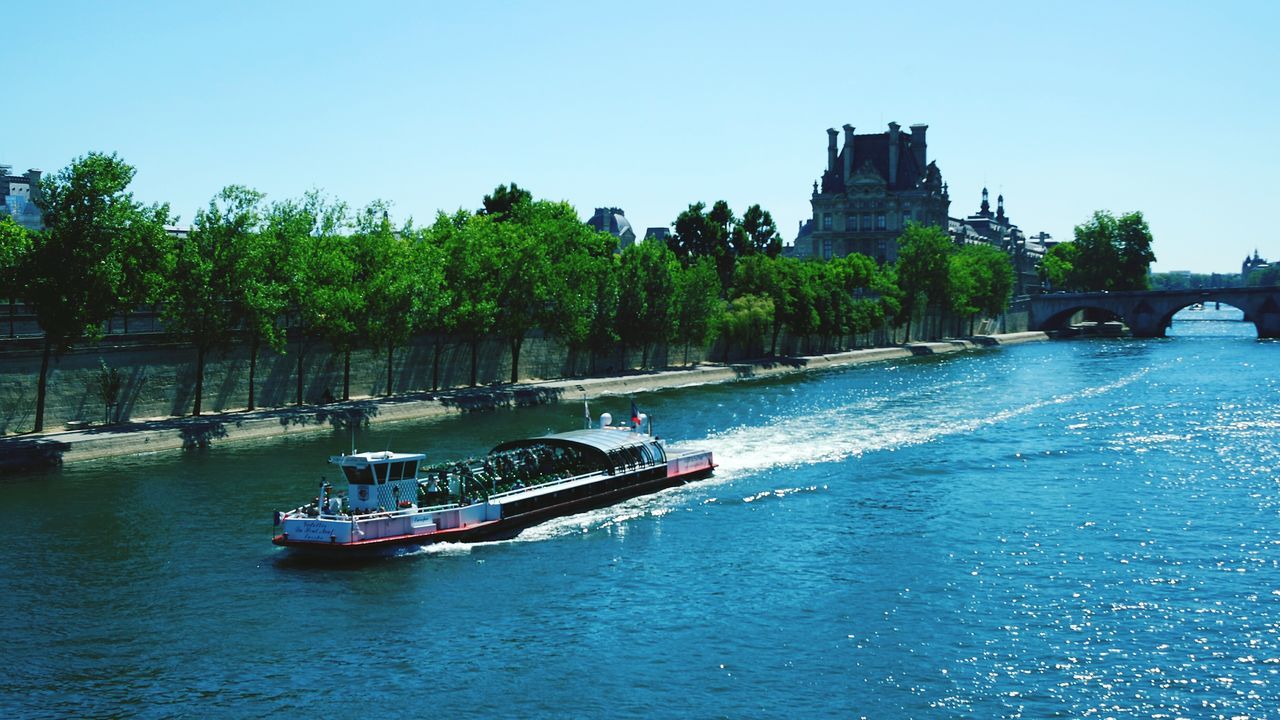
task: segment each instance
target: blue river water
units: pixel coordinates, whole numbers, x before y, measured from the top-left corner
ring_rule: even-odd
[[[5,626],[0,638],[0,717],[259,717],[278,712],[309,717],[595,718],[600,717],[1219,718],[1275,716],[1280,705],[1280,343],[1256,340],[1252,326],[1227,309],[1182,313],[1167,340],[1064,340],[759,381],[639,394],[635,400],[673,444],[712,448],[721,467],[709,480],[535,527],[509,542],[434,547],[337,569],[297,563],[270,545],[271,513],[311,498],[329,455],[349,448],[350,437],[337,433],[77,465],[0,483]],[[424,450],[439,459],[483,452],[503,439],[576,426],[582,405],[570,403],[374,427],[359,436],[361,448]],[[591,407],[626,414],[626,399]]]

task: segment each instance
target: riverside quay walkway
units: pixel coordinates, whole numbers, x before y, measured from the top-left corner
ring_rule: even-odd
[[[1098,309],[1114,314],[1128,326],[1135,337],[1164,337],[1175,313],[1184,308],[1200,303],[1222,303],[1241,309],[1244,313],[1244,320],[1254,324],[1259,338],[1280,338],[1280,286],[1256,287],[1216,288],[1180,290],[1073,293],[1053,293],[1033,296],[1028,299],[1028,329],[1047,332],[1065,329],[1073,316],[1081,310]]]

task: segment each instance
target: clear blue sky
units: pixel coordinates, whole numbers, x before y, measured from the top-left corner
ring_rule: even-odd
[[[568,200],[586,218],[596,206],[621,206],[637,228],[669,224],[690,202],[726,199],[737,212],[756,202],[772,212],[788,242],[809,210],[810,187],[825,165],[826,128],[851,123],[861,132],[882,131],[889,121],[929,124],[929,150],[950,186],[953,217],[975,211],[983,185],[1005,196],[1008,213],[1029,234],[1043,230],[1063,239],[1096,209],[1144,211],[1156,239],[1157,270],[1234,271],[1255,247],[1274,261],[1280,254],[1272,209],[1280,188],[1278,2],[1060,3],[752,3],[102,2],[10,2],[0,17],[7,67],[0,163],[55,171],[87,151],[116,152],[138,169],[134,193],[144,201],[168,201],[185,222],[225,184],[244,183],[281,200],[317,187],[357,207],[377,198],[392,201],[398,215],[429,223],[438,209],[475,208],[494,185],[515,180],[539,197]]]

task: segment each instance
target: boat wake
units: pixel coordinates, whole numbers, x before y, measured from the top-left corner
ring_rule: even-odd
[[[779,418],[761,425],[735,427],[699,440],[670,443],[672,449],[700,448],[712,450],[719,464],[714,477],[631,499],[616,505],[553,519],[527,529],[515,538],[478,544],[487,545],[541,541],[622,527],[636,519],[661,517],[677,510],[687,510],[700,499],[704,503],[750,502],[780,499],[795,493],[826,491],[826,486],[784,487],[753,491],[739,496],[720,492],[742,478],[776,469],[838,462],[870,453],[892,451],[974,431],[1044,409],[1112,392],[1140,380],[1150,369],[1143,368],[1106,384],[977,415],[974,408],[943,402],[932,403],[927,413],[915,402],[903,403],[903,394],[854,398],[839,405],[799,415]],[[448,553],[470,552],[469,548],[430,546],[425,552]]]

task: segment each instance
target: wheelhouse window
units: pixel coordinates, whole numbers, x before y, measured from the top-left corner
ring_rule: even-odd
[[[364,485],[370,485],[374,484],[374,478],[371,467],[367,465],[363,467],[349,466],[343,466],[342,469],[349,484]]]

